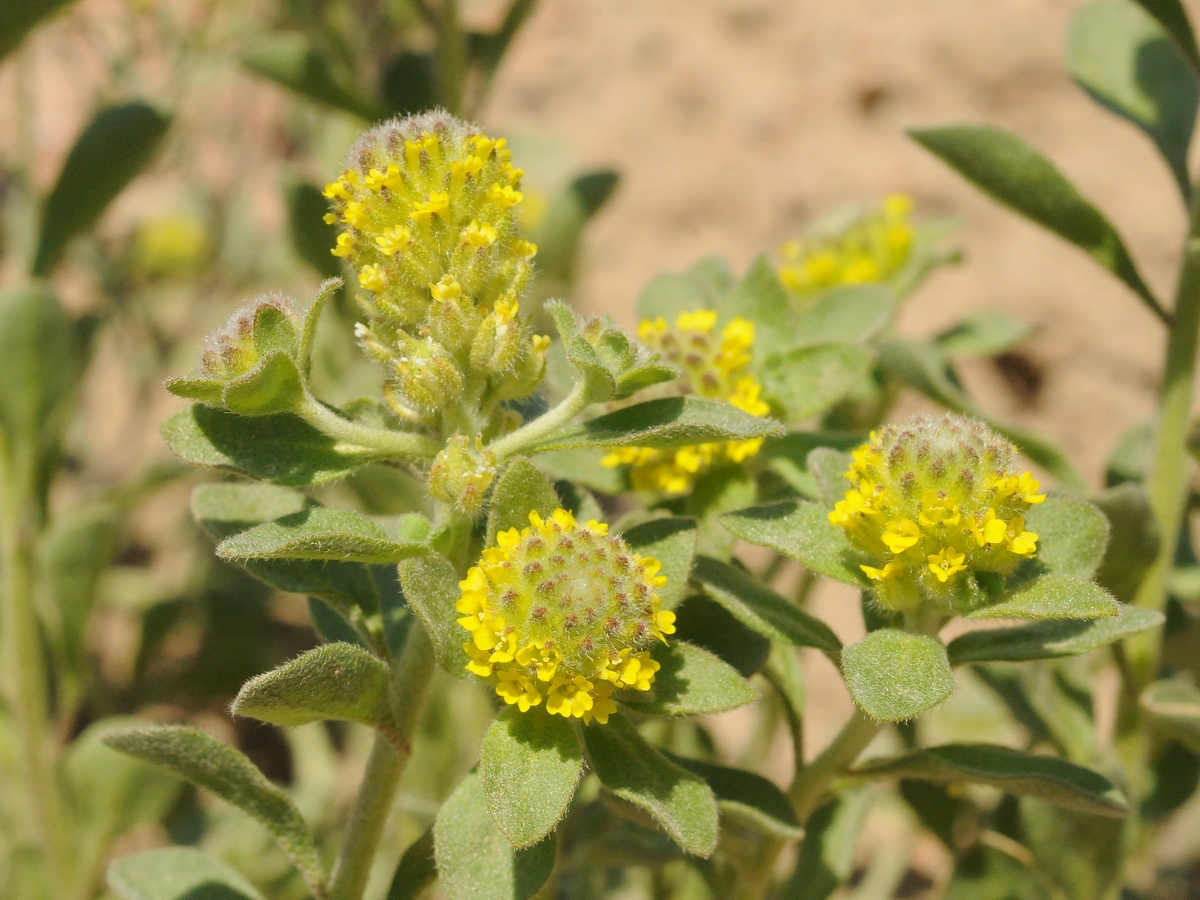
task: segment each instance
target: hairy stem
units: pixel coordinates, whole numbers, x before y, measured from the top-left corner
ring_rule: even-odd
[[[448,111],[456,115],[462,113],[463,93],[465,77],[465,61],[464,38],[460,25],[457,0],[441,0],[438,28],[438,55],[441,96],[441,101]]]
[[[844,774],[880,731],[883,725],[857,709],[828,747],[801,772],[787,791],[799,821],[804,822],[820,804],[833,782]]]
[[[499,463],[537,444],[556,429],[566,424],[589,405],[582,380],[572,390],[564,400],[544,414],[488,446],[495,454]]]
[[[24,793],[23,804],[44,853],[56,896],[67,896],[74,864],[62,817],[61,797],[54,773],[55,754],[51,747],[48,702],[48,681],[38,620],[34,605],[33,546],[37,506],[27,486],[33,481],[32,465],[14,465],[11,456],[0,453],[0,559],[0,592],[0,658],[3,662],[5,695],[16,729],[19,782]]]
[[[306,402],[297,413],[313,427],[335,440],[365,451],[375,456],[410,459],[432,459],[440,451],[440,445],[427,436],[366,426],[342,417],[309,396]]]

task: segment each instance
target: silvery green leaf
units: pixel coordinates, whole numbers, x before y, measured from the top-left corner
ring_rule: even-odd
[[[758,695],[754,687],[729,665],[707,651],[682,641],[674,641],[667,647],[656,647],[651,650],[652,657],[661,665],[650,692],[629,691],[620,697],[621,702],[640,713],[655,715],[704,715],[727,711],[752,702]]]
[[[108,886],[119,900],[262,900],[262,896],[237,870],[193,848],[172,846],[130,854],[114,860],[109,866],[107,874]]]
[[[957,684],[949,663],[945,646],[936,638],[905,632],[891,628],[883,628],[869,633],[864,639],[842,649],[842,668],[847,686],[856,704],[874,719],[887,722],[898,722],[912,719],[942,703],[955,690]]]
[[[223,540],[217,547],[217,554],[226,559],[242,561],[283,560],[332,560],[373,564],[393,564],[430,551],[424,543],[399,543],[390,539],[380,527],[364,516],[351,510],[310,507],[269,522],[265,522]]]
[[[553,486],[547,478],[525,458],[517,458],[509,464],[497,482],[491,497],[487,526],[487,546],[494,546],[497,533],[513,528],[519,530],[529,526],[529,513],[535,511],[547,518],[561,505]]]
[[[662,566],[659,574],[667,579],[666,585],[656,590],[664,609],[673,609],[683,598],[691,571],[697,543],[697,522],[692,518],[670,517],[647,521],[622,532],[620,536],[640,555],[655,558]]]
[[[1067,575],[1050,574],[1025,582],[1001,597],[999,601],[971,612],[967,617],[976,620],[999,619],[1090,619],[1118,615],[1120,607],[1116,600],[1104,589],[1094,583]]]
[[[859,567],[864,564],[875,564],[875,560],[852,545],[846,537],[844,531],[828,522],[828,509],[810,502],[785,501],[726,514],[720,517],[721,524],[732,533],[750,543],[767,547],[798,561],[818,573],[861,588],[869,587],[869,580]]]
[[[1017,627],[968,632],[951,641],[947,649],[952,665],[983,662],[1020,661],[1066,657],[1086,653],[1129,636],[1160,626],[1165,621],[1161,613],[1122,603],[1118,615],[1086,620],[1051,620]]]

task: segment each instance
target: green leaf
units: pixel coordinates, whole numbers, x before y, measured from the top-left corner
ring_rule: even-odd
[[[607,317],[597,317],[586,320],[561,301],[550,301],[545,307],[554,320],[563,342],[568,360],[578,380],[582,382],[585,396],[590,403],[624,399],[643,388],[676,378],[679,372],[639,342],[633,340]],[[579,444],[565,446],[585,446]]]
[[[439,664],[454,677],[465,678],[467,659],[462,647],[469,635],[456,620],[460,614],[454,609],[462,593],[458,586],[459,578],[452,563],[440,555],[432,554],[405,560],[399,567],[401,585],[408,604],[421,620],[432,641]]]
[[[1060,807],[1027,796],[1020,801],[1020,825],[1024,843],[1032,854],[1038,877],[1053,890],[1052,896],[1080,900],[1120,896],[1127,852],[1124,837],[1126,823],[1115,817],[1107,817]]]
[[[523,848],[536,844],[551,832],[566,813],[583,772],[582,749],[571,722],[560,716],[554,716],[537,707],[524,712],[510,706],[496,718],[484,736],[479,767],[485,801],[493,821],[514,847]]]
[[[708,594],[744,624],[773,640],[793,645],[814,647],[828,654],[837,654],[842,648],[840,640],[825,623],[791,604],[773,590],[740,569],[706,556],[699,556],[695,562],[694,577],[705,589]]]
[[[670,517],[646,521],[620,534],[621,538],[642,557],[651,557],[661,563],[660,575],[666,577],[668,583],[663,587],[656,590],[664,609],[674,609],[682,599],[686,590],[695,554],[698,534],[696,521],[690,518]]]
[[[843,530],[828,522],[828,510],[814,503],[788,501],[746,509],[721,516],[720,523],[735,535],[753,544],[767,547],[799,561],[815,572],[858,587],[869,587],[870,583],[859,567],[863,564],[873,564],[873,559],[850,544]]]
[[[371,120],[383,118],[383,109],[355,81],[354,74],[343,67],[337,66],[311,46],[307,37],[299,32],[269,37],[250,49],[244,56],[242,62],[251,71],[273,81],[310,100]]]
[[[93,118],[70,151],[54,187],[45,202],[33,274],[37,276],[47,276],[59,262],[68,243],[75,236],[90,229],[112,201],[152,160],[170,124],[170,117],[143,103],[135,102],[102,110]]]
[[[224,388],[222,396],[223,405],[231,412],[244,416],[257,416],[287,413],[299,409],[305,401],[303,384],[295,361],[285,352],[277,351],[271,353],[248,372],[230,381]]]
[[[1134,291],[1157,314],[1161,314],[1161,306],[1145,283],[1118,233],[1098,209],[1082,196],[1049,160],[1014,134],[991,125],[955,125],[938,128],[909,130],[910,136],[992,197],[1085,251]]]
[[[770,781],[754,773],[664,753],[669,760],[704,779],[716,797],[720,813],[731,821],[783,840],[797,840],[804,832],[786,795]]]
[[[826,344],[800,348],[767,358],[759,372],[765,396],[781,405],[787,422],[797,423],[821,414],[851,393],[869,373],[873,360],[871,352],[865,348],[846,344]]]
[[[1110,536],[1104,557],[1095,576],[1095,580],[1113,593],[1118,600],[1129,603],[1133,600],[1147,570],[1157,557],[1160,545],[1160,538],[1156,520],[1145,490],[1140,483],[1126,482],[1097,495],[1093,500],[1110,524]]]
[[[682,641],[709,651],[730,665],[744,677],[748,678],[762,669],[771,654],[771,642],[760,633],[747,627],[729,613],[724,607],[701,593],[689,597],[676,607],[676,631],[673,640]]]
[[[1134,634],[1160,626],[1164,622],[1163,614],[1153,610],[1122,604],[1117,615],[1088,620],[1057,620],[1010,628],[969,632],[952,640],[947,649],[951,665],[982,662],[1021,661],[1065,657],[1083,654]]]
[[[778,474],[794,489],[807,498],[824,502],[828,499],[823,492],[830,486],[817,483],[816,473],[810,466],[810,455],[818,448],[828,448],[834,452],[852,449],[863,443],[868,436],[860,433],[793,431],[780,438],[766,440],[758,455],[770,463],[772,469]],[[843,491],[838,491],[834,500],[840,499]]]
[[[896,300],[891,290],[883,284],[859,284],[837,287],[823,292],[799,313],[793,315],[788,338],[792,347],[811,347],[827,344],[860,344],[869,341],[888,325],[896,308]]]
[[[1066,575],[1049,574],[1020,585],[1003,596],[999,602],[973,611],[967,617],[974,620],[1003,619],[1090,619],[1119,615],[1119,605],[1109,593],[1096,584]]]
[[[736,670],[708,651],[681,641],[673,641],[669,647],[658,647],[652,650],[652,656],[661,665],[650,693],[628,692],[620,698],[625,705],[643,714],[660,715],[706,715],[733,709],[757,699],[757,691]]]
[[[861,641],[842,650],[842,668],[848,689],[856,703],[866,713],[879,721],[894,722],[909,720],[939,705],[955,690],[956,683],[944,645],[936,638],[909,633],[890,628],[883,628],[870,633]]]
[[[1151,684],[1142,693],[1140,703],[1159,727],[1192,749],[1195,753],[1200,753],[1200,691],[1193,685],[1182,680],[1163,680]]]
[[[1050,496],[1043,503],[1029,509],[1025,516],[1026,528],[1038,535],[1037,553],[1034,562],[1038,571],[1059,575],[1068,575],[1081,579],[1091,579],[1103,560],[1109,537],[1109,524],[1103,513],[1092,504],[1080,498],[1065,496]]]
[[[875,793],[867,788],[843,793],[838,799],[819,808],[805,822],[805,837],[793,872],[780,891],[780,900],[825,900],[850,879],[854,871],[859,835]]]
[[[396,543],[376,524],[361,514],[350,510],[311,507],[256,526],[224,540],[217,546],[216,553],[225,560],[252,561],[294,559],[315,560],[334,560],[374,564],[393,564],[431,551],[424,543]]]
[[[1180,0],[1136,0],[1139,4],[1157,20],[1174,43],[1176,48],[1195,72],[1200,73],[1200,53],[1198,53],[1194,34],[1186,11]]]
[[[433,830],[437,868],[441,887],[451,900],[530,900],[550,877],[555,865],[556,845],[552,837],[531,847],[516,849],[496,826],[487,810],[480,774],[470,773],[465,777],[439,810]]]
[[[295,416],[284,414],[248,418],[203,405],[195,405],[170,416],[160,428],[169,449],[183,461],[195,465],[218,468],[281,485],[298,486],[324,483],[345,477],[370,460],[369,455],[346,452],[344,447]]]
[[[783,286],[767,254],[762,252],[751,264],[745,275],[717,307],[725,319],[739,314],[756,324],[755,354],[760,358],[791,349],[794,345],[792,338],[797,325],[797,318],[791,306],[791,298]]]
[[[115,860],[110,864],[107,874],[108,886],[119,900],[262,900],[262,896],[239,872],[226,864],[190,847],[172,846],[130,854]]]
[[[1067,66],[1074,80],[1104,107],[1131,122],[1152,139],[1168,164],[1186,198],[1191,191],[1187,160],[1200,94],[1197,89],[1195,73],[1152,16],[1130,0],[1097,0],[1078,10],[1072,17],[1066,50]]]
[[[335,247],[338,231],[335,225],[328,224],[322,219],[329,210],[329,201],[324,197],[320,188],[303,181],[294,181],[286,187],[286,197],[289,231],[293,248],[298,256],[324,278],[336,278],[342,273],[343,267],[338,258],[332,255],[331,250]]]
[[[86,346],[79,329],[74,325],[53,291],[47,285],[36,284],[0,293],[0,359],[4,360],[4,376],[0,381],[0,428],[5,432],[12,451],[23,444],[34,452],[42,452],[57,443],[57,434],[65,425],[68,401],[86,365]]]
[[[497,482],[491,497],[487,527],[487,546],[494,546],[497,533],[513,528],[520,530],[529,526],[529,513],[535,511],[543,517],[549,517],[561,504],[553,486],[547,478],[525,458],[517,458],[510,463]]]
[[[718,806],[713,792],[702,779],[670,761],[646,742],[625,716],[616,715],[606,725],[594,724],[584,728],[584,737],[590,759],[604,789],[647,812],[679,846],[690,854],[707,857],[715,850],[718,834]]]
[[[636,404],[576,425],[566,426],[550,434],[536,449],[540,451],[595,446],[607,447],[632,446],[660,449],[673,449],[705,443],[746,440],[781,435],[783,429],[772,419],[755,417],[729,404],[690,396],[658,399]]]
[[[1119,790],[1107,779],[1093,771],[1054,757],[1029,755],[1006,747],[984,744],[950,744],[913,751],[902,756],[868,762],[852,770],[853,775],[871,778],[911,778],[950,784],[981,784],[991,786],[1016,796],[1037,798],[1071,809],[1103,816],[1122,817],[1129,813],[1128,803]]]
[[[423,894],[437,879],[433,829],[432,825],[415,841],[406,849],[399,862],[390,885],[386,900],[418,900]]]
[[[851,454],[826,447],[818,447],[809,454],[807,465],[816,485],[819,500],[827,507],[831,509],[843,499],[850,486],[844,474],[849,470],[852,459]]]
[[[73,0],[16,0],[0,4],[0,60],[20,45],[26,35],[42,21],[70,4]]]
[[[653,320],[660,317],[673,326],[681,313],[717,308],[723,295],[729,288],[729,277],[724,261],[718,258],[710,258],[684,273],[662,273],[653,278],[642,291],[638,299],[637,313],[640,320]],[[715,280],[707,274],[714,267],[719,267],[725,276]]]
[[[321,720],[342,720],[358,722],[378,730],[401,748],[407,748],[406,742],[396,730],[391,711],[390,694],[391,677],[386,664],[363,649],[347,643],[331,643],[314,648],[282,666],[251,679],[241,688],[230,710],[234,714],[282,726],[298,726]]]
[[[320,856],[313,842],[310,830],[293,802],[283,790],[272,783],[240,752],[205,732],[192,727],[147,727],[107,733],[103,738],[104,743],[113,748],[164,767],[184,779],[210,791],[254,818],[272,834],[295,864],[316,895],[322,896],[325,875]]]
[[[955,325],[937,335],[935,341],[942,351],[951,357],[994,357],[1009,351],[1031,336],[1038,329],[1030,323],[1019,320],[993,308],[980,308],[970,312]]]

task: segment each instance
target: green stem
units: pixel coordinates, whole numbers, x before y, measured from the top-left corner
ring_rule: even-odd
[[[1161,542],[1157,558],[1144,577],[1135,599],[1136,605],[1159,610],[1165,606],[1167,587],[1182,527],[1190,468],[1187,451],[1187,438],[1196,370],[1197,337],[1200,330],[1200,190],[1192,203],[1188,236],[1177,286],[1173,323],[1169,329],[1162,383],[1160,387],[1158,424],[1155,454],[1147,483],[1149,499],[1158,526]],[[1140,688],[1154,679],[1157,672],[1161,638],[1157,631],[1129,640],[1129,667]]]
[[[827,748],[810,764],[804,768],[789,789],[788,794],[799,820],[803,823],[820,804],[831,785],[844,774],[880,731],[883,725],[856,708],[852,716]]]
[[[583,381],[577,383],[567,397],[555,407],[522,427],[489,445],[489,449],[495,453],[498,462],[502,462],[537,444],[556,429],[566,424],[589,405]]]
[[[457,0],[441,0],[440,15],[438,25],[438,53],[441,100],[446,109],[455,115],[461,113],[465,75],[465,60],[464,37],[460,26]]]
[[[306,403],[297,411],[302,418],[316,429],[338,441],[377,456],[412,459],[432,459],[440,451],[440,445],[427,436],[371,427],[344,418],[309,396]]]
[[[397,733],[404,745],[398,747],[382,735],[377,735],[350,817],[340,852],[332,873],[328,896],[330,900],[361,900],[369,877],[372,864],[392,807],[397,787],[411,756],[411,741],[434,668],[434,658],[432,645],[422,625],[415,619],[411,624],[405,646],[393,669],[393,712]]]
[[[32,465],[14,465],[11,457],[5,456],[0,474],[0,491],[4,495],[0,509],[0,564],[3,580],[0,589],[0,658],[4,667],[4,687],[16,730],[19,781],[25,793],[24,804],[45,855],[56,897],[68,896],[74,858],[65,832],[61,806],[61,796],[54,772],[55,755],[49,739],[48,685],[42,638],[34,605],[33,562],[36,504],[27,487],[32,481]]]

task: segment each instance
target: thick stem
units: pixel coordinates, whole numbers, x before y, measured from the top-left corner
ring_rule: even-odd
[[[63,822],[60,791],[54,774],[55,753],[51,747],[48,705],[48,684],[42,638],[34,605],[33,564],[33,539],[37,507],[26,486],[32,482],[32,466],[13,465],[8,457],[0,474],[0,567],[3,579],[0,596],[0,657],[4,670],[4,687],[16,730],[19,783],[24,792],[24,807],[45,854],[56,896],[67,896],[74,862]]]
[[[311,397],[307,397],[306,402],[298,411],[299,415],[317,430],[338,441],[377,456],[410,459],[432,459],[440,451],[440,445],[427,436],[370,427],[341,417]]]
[[[804,822],[819,805],[833,782],[843,775],[872,741],[882,728],[882,724],[857,709],[832,742],[812,763],[805,767],[789,789],[788,794],[799,821]]]
[[[462,110],[463,92],[465,77],[465,65],[464,36],[460,26],[457,0],[441,0],[438,28],[438,53],[441,100],[446,109],[454,114],[460,114]]]
[[[489,445],[489,449],[495,453],[498,462],[502,462],[537,444],[556,429],[566,424],[589,405],[582,380],[572,390],[565,399],[552,409],[513,432]]]
[[[397,732],[404,746],[397,747],[382,735],[377,735],[354,805],[340,852],[331,877],[328,900],[361,900],[369,877],[372,864],[392,807],[396,790],[411,755],[411,741],[434,668],[434,658],[432,645],[422,625],[416,619],[411,624],[405,646],[393,668],[393,713]]]

